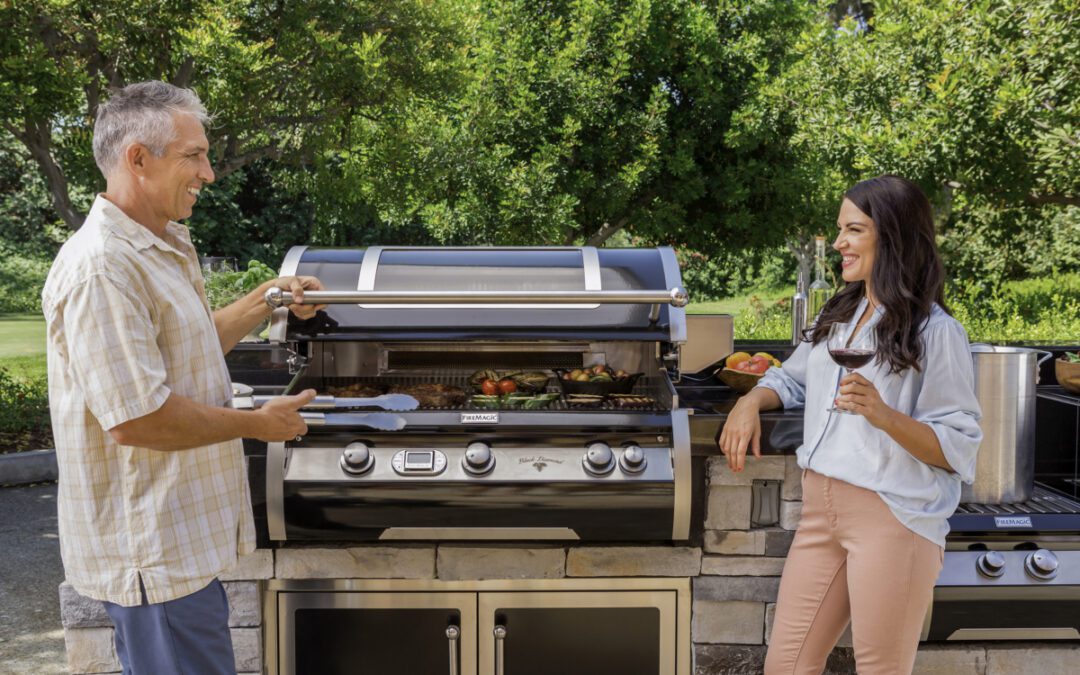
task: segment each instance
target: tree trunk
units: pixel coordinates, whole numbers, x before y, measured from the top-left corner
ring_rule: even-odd
[[[814,262],[815,250],[814,237],[805,235],[801,235],[786,242],[786,247],[797,258],[798,268],[796,284],[802,288],[804,292],[808,292],[811,280],[812,266]]]
[[[51,194],[53,207],[71,230],[78,230],[85,216],[77,211],[71,202],[66,178],[62,170],[51,155],[51,136],[47,122],[43,121],[34,122],[27,118],[23,132],[14,134],[28,150],[41,169]]]
[[[585,246],[599,247],[618,232],[623,229],[628,221],[628,218],[624,218],[614,224],[606,223],[596,232],[585,241]]]

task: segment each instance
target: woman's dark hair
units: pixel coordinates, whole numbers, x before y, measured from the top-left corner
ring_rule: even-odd
[[[920,334],[935,302],[947,311],[943,296],[945,274],[936,245],[932,208],[924,192],[909,180],[893,175],[883,175],[856,184],[843,195],[873,220],[878,236],[871,278],[875,297],[884,309],[884,315],[876,326],[879,362],[887,363],[895,374],[913,366],[916,370],[923,351]],[[865,294],[865,282],[858,281],[848,284],[825,305],[816,324],[804,333],[804,338],[816,344],[826,339],[833,322],[849,322]]]

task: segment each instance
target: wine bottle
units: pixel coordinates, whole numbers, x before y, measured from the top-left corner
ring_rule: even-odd
[[[815,236],[815,280],[811,283],[808,295],[808,317],[810,321],[815,321],[825,305],[833,295],[833,289],[830,283],[825,279],[826,273],[825,242],[824,236]]]
[[[804,285],[802,280],[798,278],[796,286],[796,291],[792,298],[792,333],[791,344],[796,345],[801,341],[804,329],[807,327],[807,309],[808,301],[806,293],[804,291]]]

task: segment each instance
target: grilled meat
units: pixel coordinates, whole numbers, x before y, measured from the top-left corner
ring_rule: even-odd
[[[360,398],[366,398],[375,397],[385,393],[385,387],[368,383],[359,383],[359,382],[340,387],[332,386],[328,387],[328,392],[332,395],[337,397]]]
[[[461,387],[439,383],[424,383],[409,385],[392,385],[388,393],[398,393],[410,395],[417,399],[421,408],[446,408],[459,406],[465,403],[467,396],[465,391]]]

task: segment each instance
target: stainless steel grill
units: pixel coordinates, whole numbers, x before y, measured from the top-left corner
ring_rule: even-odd
[[[384,413],[314,413],[320,425],[295,442],[268,445],[266,470],[267,530],[275,541],[410,539],[680,540],[689,537],[691,488],[689,421],[674,389],[688,332],[678,266],[671,249],[511,248],[410,248],[318,249],[298,246],[287,254],[281,273],[317,276],[328,290],[305,294],[305,302],[329,306],[307,323],[289,319],[289,293],[271,293],[267,301],[276,306],[270,339],[287,350],[296,376],[292,390],[313,387],[321,392],[361,383],[376,391],[434,383],[465,390],[465,402]],[[619,405],[612,396],[589,406],[562,396],[534,410],[508,399],[475,404],[469,378],[475,370],[536,371],[552,375],[544,390],[552,395],[562,392],[555,372],[600,365],[637,375],[629,395],[649,400],[641,405]],[[731,349],[730,321],[727,330],[709,335],[719,351]]]

